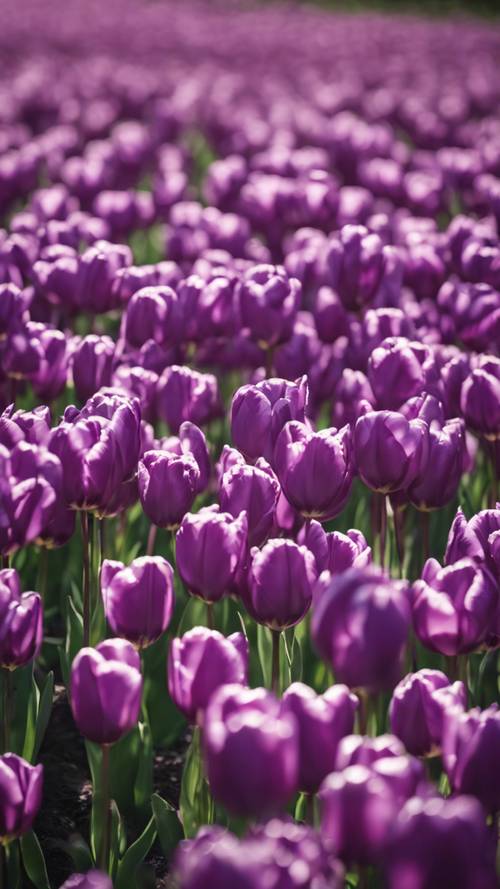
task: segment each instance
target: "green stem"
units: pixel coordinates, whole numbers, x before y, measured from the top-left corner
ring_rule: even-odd
[[[273,692],[278,696],[280,692],[280,645],[281,631],[272,629],[271,631],[272,635],[272,663],[271,686]]]
[[[153,556],[154,554],[155,545],[157,533],[157,526],[151,523],[148,535],[147,542],[147,548],[146,552],[147,556]]]
[[[393,515],[394,533],[399,566],[399,576],[403,578],[403,570],[405,554],[404,533],[403,523],[404,521],[404,517],[401,509],[395,506],[393,509]]]
[[[273,378],[274,368],[274,358],[275,346],[268,346],[266,349],[266,378]]]
[[[386,540],[387,520],[386,495],[381,493],[379,502],[380,530],[380,564],[382,568],[384,568],[385,560]]]
[[[83,646],[88,647],[90,640],[90,566],[89,541],[89,535],[88,514],[84,509],[80,513],[82,541],[83,575],[83,579],[82,583],[83,589]]]
[[[207,628],[213,631],[214,627],[213,603],[208,601],[206,604],[206,610]]]
[[[11,712],[12,698],[12,692],[11,671],[6,668],[2,668],[2,682],[3,710],[2,716],[3,720],[2,731],[2,745],[4,753],[10,752],[10,731],[12,716]]]
[[[422,540],[422,567],[428,559],[430,554],[430,540],[429,536],[430,516],[429,511],[421,511],[420,514],[421,534]]]
[[[102,801],[102,835],[98,863],[100,868],[103,872],[108,873],[109,863],[110,821],[110,791],[109,768],[109,753],[110,749],[109,745],[102,745],[101,778],[101,785],[100,789]]]
[[[41,597],[44,607],[46,604],[48,573],[48,550],[45,546],[40,548],[37,585],[37,589]]]

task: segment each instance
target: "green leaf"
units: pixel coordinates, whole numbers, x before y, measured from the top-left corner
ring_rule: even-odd
[[[7,884],[10,889],[22,889],[19,844],[17,843],[10,843],[6,849],[6,858]]]
[[[197,626],[206,626],[207,608],[206,603],[199,598],[191,597],[186,605],[177,629],[177,636],[181,636],[189,630]]]
[[[40,692],[34,676],[32,675],[31,687],[28,699],[25,706],[26,719],[22,752],[23,758],[30,762],[35,762],[33,757],[35,744],[37,715],[39,707],[40,696]]]
[[[183,839],[184,835],[183,829],[178,817],[177,811],[166,801],[157,794],[152,795],[151,802],[159,839],[163,851],[168,860],[171,858],[172,854],[179,842]]]
[[[115,889],[133,889],[136,885],[135,877],[137,869],[144,860],[150,849],[156,837],[157,830],[154,816],[153,816],[140,836],[129,848],[119,863],[115,883]]]
[[[187,754],[182,777],[180,799],[180,812],[185,836],[189,838],[193,837],[202,825],[213,823],[214,811],[213,803],[203,771],[200,736],[200,729],[196,728],[193,734],[193,738]]]
[[[272,664],[272,638],[271,631],[266,627],[259,624],[257,627],[257,647],[264,685],[266,688],[270,688],[271,684]]]
[[[94,861],[89,847],[82,837],[79,835],[71,838],[69,842],[65,843],[61,843],[61,847],[71,858],[77,872],[82,873],[86,872],[94,867]]]
[[[140,747],[138,768],[134,788],[134,800],[136,809],[143,813],[149,805],[153,791],[153,748],[151,732],[148,726],[144,723],[140,723],[138,729],[140,736]]]
[[[68,662],[70,666],[74,658],[82,646],[83,642],[83,618],[78,612],[72,599],[70,597],[67,604],[66,625],[66,644],[65,648]]]
[[[35,738],[31,758],[31,762],[36,762],[45,734],[49,721],[52,709],[54,686],[54,675],[52,671],[47,676],[42,686],[41,691],[36,724]]]
[[[50,885],[44,858],[38,839],[33,831],[30,831],[20,839],[21,852],[24,868],[29,878],[37,889],[50,889]]]

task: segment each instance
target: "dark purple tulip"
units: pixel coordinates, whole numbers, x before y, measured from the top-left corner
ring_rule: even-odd
[[[43,448],[21,441],[9,450],[0,444],[0,551],[5,555],[13,552],[38,538],[53,518],[56,505],[56,491],[53,484],[53,470],[60,477],[61,466],[57,460]]]
[[[254,385],[246,385],[239,388],[233,398],[231,406],[231,434],[234,444],[248,459],[252,461],[262,456],[272,464],[276,439],[286,423],[292,419],[304,423],[308,392],[306,377],[294,382],[278,379],[265,380]]]
[[[176,529],[192,505],[198,490],[200,474],[198,466],[193,456],[187,452],[181,455],[173,452],[160,450],[149,450],[143,456],[138,465],[138,480],[140,501],[144,511],[152,523],[160,527]]]
[[[140,659],[138,653],[128,641],[121,639],[112,639],[101,643],[95,648],[82,648],[73,661],[71,673],[71,703],[73,716],[79,730],[85,738],[99,744],[112,744],[129,732],[137,723],[140,711],[143,681],[140,670]]]
[[[351,311],[358,311],[372,301],[383,277],[384,267],[384,256],[382,242],[378,235],[369,232],[364,226],[346,225],[341,229],[340,233],[330,238],[325,260],[327,282],[338,294],[345,308]]]
[[[236,517],[243,511],[247,513],[248,529],[248,541],[250,546],[261,546],[269,535],[273,526],[280,488],[277,478],[268,463],[262,458],[258,459],[254,467],[245,463],[243,457],[238,454],[240,458],[223,473],[219,485],[219,496],[221,509]]]
[[[489,440],[494,440],[500,437],[500,360],[490,360],[492,364],[474,369],[464,382],[461,391],[460,407],[468,427],[481,436]]]
[[[285,692],[283,699],[283,709],[292,713],[297,720],[299,736],[299,787],[302,792],[316,793],[322,781],[334,768],[338,743],[343,736],[350,734],[353,730],[355,713],[358,705],[358,700],[346,686],[334,685],[321,695],[317,695],[314,690],[300,682],[294,682]]]
[[[12,283],[2,283],[0,286],[0,341],[3,341],[11,331],[20,325],[24,314],[28,306],[27,293]]]
[[[226,638],[219,632],[199,626],[192,629],[179,638],[174,638],[171,642],[169,648],[167,673],[169,694],[177,707],[191,723],[195,723],[204,713],[215,690],[221,686],[231,683],[245,685],[247,681],[248,667],[248,642],[242,633],[236,633]]]
[[[14,569],[5,569],[0,571],[0,597],[2,601],[2,619],[0,627],[0,665],[4,668],[12,670],[25,665],[38,656],[43,636],[43,613],[42,600],[38,593],[30,592],[21,595],[21,588],[19,576]]]
[[[251,843],[247,840],[240,840],[232,833],[218,826],[203,826],[193,840],[182,842],[177,848],[173,869],[175,884],[180,889],[206,889],[213,886],[219,889],[233,889],[237,886],[241,889],[274,889],[276,879],[269,847],[262,842]]]
[[[353,568],[336,577],[324,572],[320,577],[315,590],[311,630],[313,641],[321,657],[331,665],[337,680],[353,688],[366,688],[375,691],[393,687],[399,678],[410,621],[410,611],[406,584],[393,581],[373,567],[368,567],[363,570]]]
[[[211,474],[211,467],[210,456],[205,435],[201,429],[189,421],[186,421],[180,426],[177,438],[173,436],[161,441],[161,448],[167,451],[176,453],[180,455],[187,454],[193,457],[199,469],[199,476],[196,489],[197,494],[203,492],[208,486]]]
[[[466,447],[464,422],[458,418],[449,421],[440,429],[436,429],[431,426],[428,432],[428,459],[417,476],[408,489],[408,497],[411,503],[421,510],[439,509],[446,505],[456,494],[462,474]]]
[[[39,406],[30,411],[19,410],[15,411],[13,404],[0,415],[0,442],[8,448],[13,448],[15,444],[22,440],[30,444],[39,445],[44,445],[49,437],[51,420],[50,415],[50,409],[44,405]]]
[[[335,770],[341,772],[350,766],[359,765],[370,767],[379,760],[383,759],[404,757],[406,751],[402,742],[395,735],[385,734],[375,737],[366,737],[358,735],[349,735],[341,739],[338,745],[335,764]]]
[[[443,750],[444,767],[454,793],[471,795],[478,798],[488,813],[493,815],[500,810],[500,775],[498,765],[498,755],[500,740],[500,712],[497,705],[493,705],[482,712],[478,707],[468,712],[451,710],[444,717]]]
[[[495,509],[483,510],[467,521],[460,507],[457,512],[449,532],[445,557],[445,564],[449,565],[465,557],[470,558],[481,567],[485,568],[500,582],[500,562],[498,558],[498,532],[500,532],[500,506]]]
[[[111,337],[90,334],[80,341],[73,352],[72,361],[72,373],[77,396],[82,401],[86,401],[103,386],[109,386],[111,382],[112,367],[115,348],[115,344]]]
[[[103,872],[94,869],[82,874],[74,874],[67,879],[61,887],[61,889],[112,889],[112,882],[110,877]]]
[[[139,400],[141,407],[141,415],[144,420],[148,420],[153,423],[156,419],[156,389],[158,381],[158,373],[141,366],[131,366],[126,364],[122,364],[115,369],[112,375],[111,380],[113,387],[121,390],[129,396],[134,396]]]
[[[339,431],[332,428],[318,432],[314,432],[304,424],[293,421],[286,424],[277,439],[275,451],[275,467],[283,492],[290,503],[306,518],[313,518],[325,521],[334,517],[342,511],[350,494],[353,476],[353,466],[350,428],[347,426]]]
[[[67,338],[63,332],[40,325],[39,338],[42,347],[43,353],[39,368],[31,380],[33,388],[38,397],[50,402],[60,395],[66,385],[68,368]]]
[[[349,329],[349,317],[337,293],[329,287],[321,287],[318,292],[314,307],[314,318],[319,338],[326,343],[332,343],[340,337],[348,335]]]
[[[385,868],[389,889],[433,889],[448,886],[458,889],[492,889],[496,887],[494,844],[485,823],[484,813],[478,802],[468,797],[458,797],[450,799],[413,799],[408,802],[398,816],[385,858]]]
[[[244,511],[236,519],[228,513],[218,511],[216,507],[205,507],[195,514],[188,513],[182,522],[176,537],[176,556],[177,566],[181,577],[191,594],[211,602],[217,601],[228,592],[246,553],[247,541],[247,520]]]
[[[354,432],[354,451],[356,467],[364,483],[373,490],[383,493],[390,493],[406,489],[414,480],[426,462],[428,453],[428,426],[421,420],[407,420],[402,414],[389,411],[375,411],[367,413],[357,420]]]
[[[350,530],[345,534],[335,531],[327,533],[319,522],[312,520],[305,525],[298,534],[297,541],[311,550],[315,558],[318,575],[326,569],[332,574],[338,574],[353,567],[363,568],[372,562],[372,553],[362,533],[354,529]]]
[[[457,707],[459,711],[466,707],[466,692],[462,681],[451,684],[447,676],[438,670],[423,669],[409,674],[394,689],[389,711],[391,731],[402,740],[408,752],[416,756],[433,756],[440,753],[443,739],[443,728],[448,708]]]
[[[220,415],[221,409],[217,380],[214,375],[201,373],[186,366],[173,365],[166,369],[158,381],[157,394],[157,407],[159,415],[169,426],[172,433],[176,434],[184,421],[191,421],[200,427]]]
[[[180,321],[178,297],[172,288],[165,286],[143,287],[133,295],[128,304],[125,312],[123,330],[126,341],[130,346],[138,348],[148,340],[153,340],[161,345],[174,345],[178,342],[180,331]]]
[[[300,305],[301,289],[300,282],[295,278],[289,278],[283,267],[262,264],[251,268],[243,276],[239,290],[239,295],[242,323],[249,329],[251,338],[268,348],[288,339],[291,335],[296,314]]]
[[[368,380],[376,399],[376,404],[379,409],[398,410],[406,400],[422,393],[428,385],[433,368],[432,354],[429,348],[418,342],[413,342],[401,337],[390,337],[382,342],[371,354],[368,364]]]
[[[11,331],[5,342],[5,349],[2,360],[3,369],[7,376],[16,380],[33,379],[40,370],[44,354],[37,327],[33,322],[28,322]]]
[[[103,560],[101,571],[100,582],[106,618],[114,634],[123,637],[139,648],[144,648],[156,641],[166,630],[172,617],[175,601],[173,585],[173,570],[170,564],[160,556],[146,556],[134,559],[128,567],[119,561]]]
[[[260,550],[253,548],[248,578],[248,587],[243,596],[247,609],[254,619],[274,630],[282,630],[299,622],[308,611],[312,600],[312,591],[317,575],[314,557],[306,547],[298,545],[291,540],[275,539],[270,541]]]
[[[43,765],[33,766],[15,754],[9,752],[0,757],[0,841],[4,845],[21,836],[29,831],[40,808],[42,800],[43,776]]]
[[[414,630],[420,641],[431,650],[450,656],[467,653],[479,649],[493,627],[493,623],[498,603],[498,594],[492,578],[469,558],[463,558],[453,564],[444,568],[434,559],[428,559],[423,568],[421,579],[414,583],[412,593],[412,611]]]
[[[283,809],[297,788],[299,758],[296,720],[288,713],[284,713],[282,704],[266,689],[247,689],[237,685],[225,685],[213,695],[205,715],[204,732],[204,757],[208,780],[214,797],[232,813],[245,817],[263,817]]]
[[[132,254],[130,249],[127,245],[113,244],[101,239],[84,251],[79,258],[78,263],[77,288],[76,301],[81,311],[98,314],[107,312],[114,308],[118,307],[119,302],[113,289],[113,281],[118,270],[132,264]]]
[[[348,423],[354,424],[360,415],[365,412],[364,405],[373,407],[375,400],[371,387],[366,377],[361,371],[345,368],[335,388],[333,398],[332,421],[338,429]]]

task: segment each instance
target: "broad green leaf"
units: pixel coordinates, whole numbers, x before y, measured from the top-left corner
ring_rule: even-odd
[[[30,831],[20,839],[21,854],[25,870],[29,878],[37,889],[51,889],[44,858],[38,839],[33,831]]]
[[[54,686],[54,675],[51,671],[46,677],[41,689],[36,725],[35,739],[31,759],[32,762],[36,762],[45,734],[49,721],[52,709]]]
[[[189,748],[184,766],[181,786],[180,803],[180,813],[185,836],[189,838],[193,837],[202,825],[213,823],[214,810],[213,803],[203,771],[201,749],[200,730],[196,728],[193,734],[193,738]]]
[[[177,811],[166,801],[157,794],[152,795],[151,802],[159,839],[163,851],[168,860],[172,854],[179,842],[183,839],[184,835],[183,829],[178,817]]]
[[[140,836],[128,849],[119,863],[115,881],[115,889],[133,889],[136,885],[135,875],[138,867],[144,860],[155,840],[157,831],[154,815]]]
[[[259,624],[257,627],[257,647],[264,685],[266,688],[270,688],[271,684],[272,666],[272,638],[271,631],[266,627]]]

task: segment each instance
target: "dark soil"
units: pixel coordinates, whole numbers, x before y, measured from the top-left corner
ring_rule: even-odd
[[[45,856],[49,878],[52,886],[57,889],[75,869],[67,850],[67,843],[78,835],[88,840],[92,790],[84,743],[74,723],[64,686],[57,686],[50,720],[39,759],[44,766],[44,790],[42,807],[34,826]],[[178,807],[182,767],[189,740],[187,733],[172,750],[160,750],[156,752],[154,766],[154,790],[174,806]],[[144,889],[165,889],[167,882],[168,864],[157,842],[150,852],[140,879]]]

